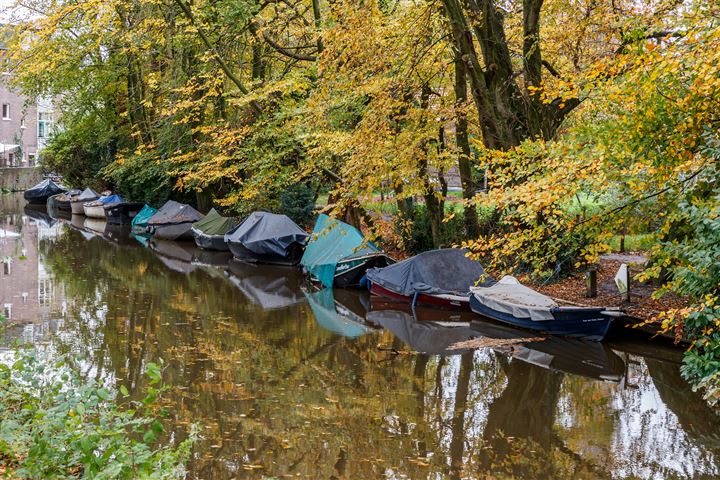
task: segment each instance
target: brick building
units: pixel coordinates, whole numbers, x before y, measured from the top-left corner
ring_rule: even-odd
[[[41,99],[29,99],[14,91],[9,87],[8,82],[12,74],[7,70],[0,73],[0,167],[22,167],[35,166],[40,151],[44,148],[52,130],[54,122],[54,102]],[[0,65],[7,65],[3,60],[4,47],[0,43]]]

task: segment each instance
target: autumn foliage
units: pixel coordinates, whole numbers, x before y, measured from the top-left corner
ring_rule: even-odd
[[[397,225],[424,228],[432,246],[463,243],[495,271],[521,273],[547,282],[596,261],[611,236],[640,225],[656,239],[653,267],[646,274],[664,279],[667,289],[695,299],[694,317],[675,315],[664,324],[698,340],[688,375],[709,385],[716,380],[717,321],[716,242],[707,223],[717,216],[718,104],[720,97],[720,11],[714,1],[542,1],[448,0],[429,2],[285,0],[281,1],[186,0],[33,0],[14,10],[19,20],[8,28],[8,57],[14,86],[29,94],[55,97],[62,108],[61,128],[42,161],[78,183],[99,178],[137,199],[159,202],[171,196],[215,204],[240,215],[259,208],[277,210],[298,200],[288,200],[286,191],[302,191],[310,203],[327,194],[329,210],[381,235],[389,215]],[[450,172],[459,174],[463,212],[448,210]],[[449,230],[454,214],[462,218],[460,231]]]

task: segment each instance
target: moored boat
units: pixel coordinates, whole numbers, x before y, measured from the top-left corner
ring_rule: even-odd
[[[544,333],[584,338],[590,340],[600,341],[605,337],[614,318],[623,315],[619,310],[611,310],[601,307],[569,307],[561,306],[551,298],[524,285],[512,276],[505,276],[494,285],[487,287],[473,287],[469,305],[474,313],[504,323]]]
[[[146,204],[145,204],[132,220],[131,225],[133,233],[143,235],[148,234],[148,221],[158,210]]]
[[[85,216],[93,218],[99,218],[106,219],[105,205],[109,205],[124,202],[121,196],[114,194],[100,197],[100,198],[94,201],[86,203],[83,206]]]
[[[50,197],[47,202],[48,208],[51,209],[51,208],[57,211],[71,213],[71,203],[74,198],[81,193],[79,190],[74,189],[67,192],[57,194]]]
[[[318,281],[327,287],[348,287],[359,286],[367,270],[374,267],[384,267],[395,262],[372,242],[364,238],[361,232],[347,224],[322,214],[318,218],[310,241],[306,248],[300,263],[304,269],[314,280]]]
[[[49,198],[58,194],[67,192],[68,189],[48,178],[37,184],[24,192],[24,198],[30,205],[46,205]]]
[[[486,273],[480,263],[467,257],[467,250],[450,248],[428,251],[386,267],[369,269],[367,273],[367,279],[370,284],[370,290],[372,294],[415,305],[469,311],[470,290],[473,285],[489,286],[495,283]]]
[[[225,234],[224,239],[235,258],[246,262],[285,265],[295,265],[300,261],[309,235],[288,217],[284,215],[265,212],[253,212],[239,225]]]
[[[105,216],[108,223],[117,224],[123,224],[130,225],[135,217],[144,207],[144,203],[130,202],[123,202],[125,201],[117,203],[111,203],[104,205]]]
[[[152,233],[153,237],[168,240],[192,240],[191,225],[205,217],[199,212],[189,205],[169,200],[151,217],[147,221],[149,231]]]
[[[100,195],[92,189],[88,187],[84,190],[77,196],[71,200],[71,209],[73,215],[85,215],[83,207],[85,203],[94,201],[101,197]]]
[[[232,218],[222,216],[213,208],[205,217],[192,225],[191,230],[196,243],[198,247],[209,250],[225,251],[229,250],[228,246],[225,241],[225,234],[237,226],[237,222]]]

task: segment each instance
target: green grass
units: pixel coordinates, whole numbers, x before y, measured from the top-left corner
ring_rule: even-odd
[[[650,250],[656,241],[655,234],[645,233],[643,234],[631,234],[625,235],[625,251],[645,251]],[[610,240],[609,244],[613,252],[619,252],[620,248],[620,241],[621,235],[615,235]]]

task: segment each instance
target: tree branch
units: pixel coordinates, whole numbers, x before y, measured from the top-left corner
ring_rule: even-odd
[[[196,29],[199,36],[208,49],[210,50],[221,68],[226,75],[237,87],[242,93],[247,95],[249,91],[242,82],[231,70],[219,53],[215,47],[210,41],[203,29],[196,21],[194,16],[189,6],[182,0],[174,0],[175,2],[181,9],[191,23]],[[255,100],[251,100],[250,105],[256,113],[260,113],[262,110]]]
[[[639,37],[627,38],[623,39],[621,45],[616,49],[615,54],[621,54],[625,49],[628,46],[639,41],[654,39],[677,38],[682,38],[685,34],[684,32],[666,31],[658,31],[646,34]]]
[[[317,57],[313,55],[308,55],[297,52],[292,51],[292,49],[284,47],[273,40],[266,32],[262,32],[262,38],[274,49],[278,52],[288,57],[292,58],[296,60],[313,62],[317,60]]]

